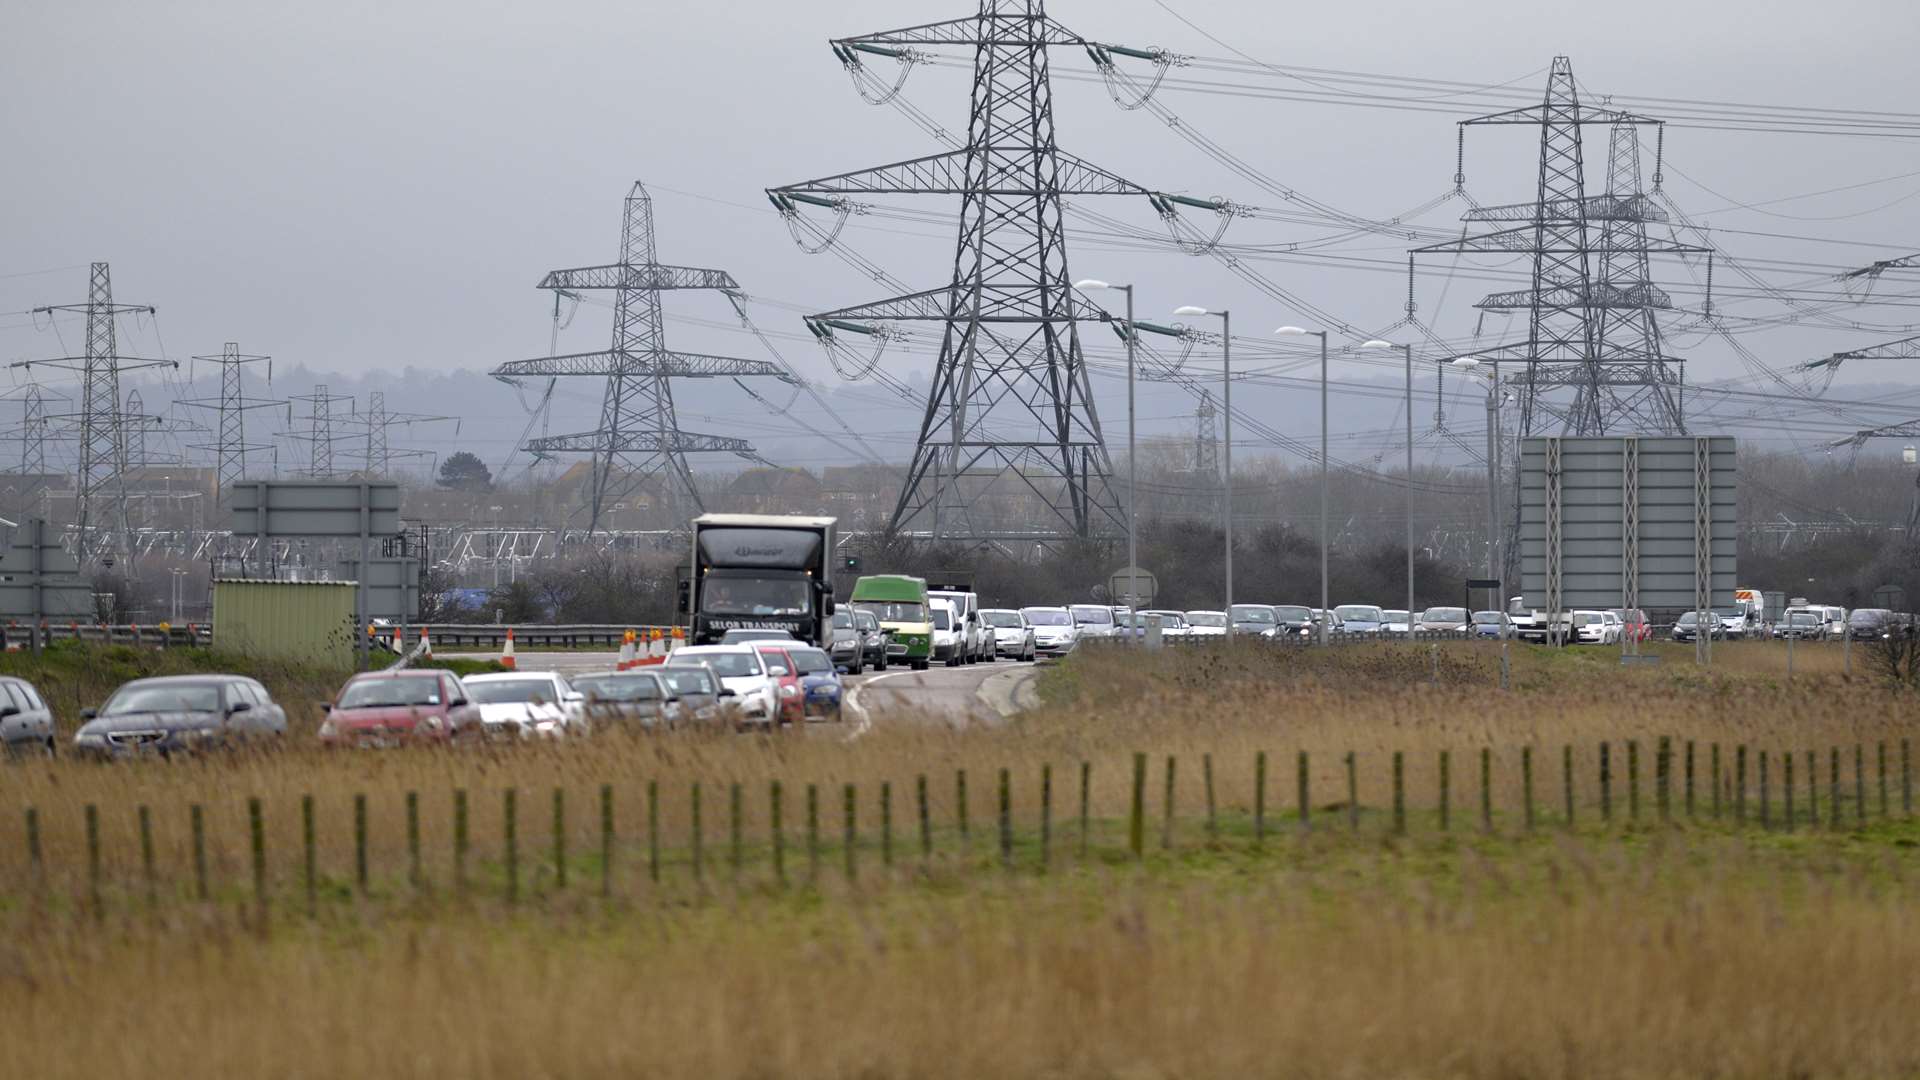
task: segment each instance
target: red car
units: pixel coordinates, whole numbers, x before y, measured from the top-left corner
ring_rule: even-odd
[[[322,707],[329,713],[319,728],[319,739],[327,745],[382,747],[417,741],[445,742],[466,731],[479,732],[480,715],[458,678],[449,672],[433,670],[358,673],[345,684],[333,702]]]
[[[799,669],[785,647],[776,642],[756,641],[748,643],[760,656],[767,668],[768,676],[775,682],[779,703],[779,721],[796,725],[804,724],[805,718],[805,696]]]

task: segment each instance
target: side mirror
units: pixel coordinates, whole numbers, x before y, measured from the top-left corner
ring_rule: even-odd
[[[722,687],[718,692],[717,697],[722,699],[727,698],[733,698],[738,696],[736,691],[730,688]]]
[[[568,702],[581,702],[585,700],[585,695],[579,691],[568,691],[564,696],[564,700]]]
[[[91,708],[86,708],[80,711],[80,716],[82,720],[90,720],[95,719],[98,715],[98,710]]]
[[[330,713],[334,706],[331,702],[322,702],[320,706],[323,713]]]
[[[0,708],[0,718],[14,716],[20,714],[21,710],[18,706],[10,704]]]
[[[251,703],[242,701],[232,704],[228,710],[229,715],[250,711],[254,708]]]

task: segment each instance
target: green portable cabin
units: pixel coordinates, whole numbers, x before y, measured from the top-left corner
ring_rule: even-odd
[[[870,575],[856,580],[850,599],[853,607],[873,614],[888,635],[888,660],[905,659],[915,670],[927,668],[932,655],[932,627],[925,579],[900,575]]]

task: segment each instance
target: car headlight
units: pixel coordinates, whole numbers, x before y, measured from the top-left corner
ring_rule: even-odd
[[[104,735],[93,732],[82,732],[75,735],[73,744],[77,747],[88,747],[103,748],[108,744]]]
[[[779,692],[781,697],[792,697],[798,695],[798,688],[794,686],[788,685],[780,687]]]
[[[336,737],[339,731],[332,718],[324,719],[319,727],[318,732],[318,737],[322,739],[330,739]]]

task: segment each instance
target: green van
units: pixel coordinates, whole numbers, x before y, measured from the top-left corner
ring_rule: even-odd
[[[925,579],[898,575],[870,575],[856,580],[850,599],[853,608],[873,614],[887,635],[887,652],[890,661],[905,659],[913,670],[926,670],[932,655],[932,627]]]

